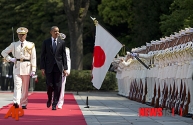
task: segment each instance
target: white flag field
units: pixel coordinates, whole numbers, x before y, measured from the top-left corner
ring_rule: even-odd
[[[122,48],[122,44],[117,40],[108,32],[99,24],[97,24],[96,27],[95,45],[94,49],[93,60],[92,78],[92,82],[94,87],[98,89],[100,89],[105,77],[108,70],[113,60],[116,55],[120,50]]]

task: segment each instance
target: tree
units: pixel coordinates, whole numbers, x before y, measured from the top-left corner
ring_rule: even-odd
[[[67,17],[68,22],[68,26],[70,37],[70,42],[71,58],[72,62],[71,63],[72,69],[80,70],[83,69],[83,22],[85,18],[89,7],[90,1],[91,0],[63,0],[64,5],[64,9]]]
[[[103,17],[104,21],[112,26],[116,25],[119,30],[121,28],[120,32],[116,29],[115,31],[117,35],[122,37],[118,39],[125,42],[121,42],[124,43],[130,46],[130,48],[135,46],[140,46],[146,44],[146,42],[150,42],[151,40],[155,40],[160,38],[162,36],[161,32],[159,28],[160,24],[159,25],[160,19],[160,15],[164,14],[168,14],[168,9],[173,0],[161,0],[163,1],[157,0],[107,0],[103,0],[101,4],[98,8],[99,12],[99,14]]]
[[[109,30],[110,34],[111,33],[123,44],[129,45],[131,42],[131,30],[133,22],[132,7],[132,0],[102,0],[101,4],[98,5],[98,7],[99,15],[102,16],[103,20],[106,24],[105,23],[105,28]]]
[[[163,34],[165,35],[169,35],[175,33],[173,32],[177,32],[182,29],[189,27],[193,27],[193,11],[192,7],[193,5],[193,1],[191,0],[174,0],[170,7],[170,13],[168,14],[163,14],[161,17],[160,28]]]
[[[39,65],[39,60],[40,56],[38,55],[41,51],[41,47],[43,40],[49,38],[47,37],[51,37],[49,32],[51,27],[55,25],[59,27],[60,28],[60,32],[67,34],[66,43],[67,41],[67,47],[68,45],[69,37],[68,36],[67,23],[63,5],[63,2],[60,0],[39,0],[41,1],[27,0],[25,1],[15,0],[10,3],[10,1],[5,0],[1,0],[0,3],[0,7],[3,9],[0,9],[0,14],[1,12],[0,19],[1,17],[0,23],[4,25],[0,25],[1,30],[0,31],[1,34],[5,34],[0,36],[0,51],[1,51],[12,42],[12,32],[11,28],[14,27],[15,41],[19,41],[18,40],[16,32],[16,29],[21,26],[26,27],[29,29],[29,34],[28,32],[27,40],[31,41],[35,43],[37,53],[38,63]]]
[[[146,45],[146,42],[150,42],[152,40],[156,40],[161,39],[159,38],[163,36],[162,35],[160,28],[159,30],[160,24],[159,25],[160,20],[160,16],[163,14],[168,14],[168,9],[173,1],[174,0],[161,0],[163,1],[157,0],[135,0],[133,4],[133,8],[134,18],[133,20],[134,24],[132,30],[133,28],[133,34],[132,41],[138,43],[138,46],[145,45]]]

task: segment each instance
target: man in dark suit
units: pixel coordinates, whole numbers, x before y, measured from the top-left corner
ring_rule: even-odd
[[[9,81],[7,80],[9,80],[9,76],[10,72],[9,73],[10,64],[5,60],[7,59],[3,58],[3,61],[1,65],[1,74],[2,72],[1,78],[2,76],[1,82],[2,80],[1,90],[5,91],[8,90],[8,85]]]
[[[41,56],[40,68],[44,77],[44,75],[46,76],[47,92],[48,98],[47,105],[48,109],[51,105],[52,102],[52,110],[56,110],[56,108],[59,98],[61,89],[62,79],[62,72],[64,75],[68,75],[67,70],[68,69],[67,65],[67,61],[65,47],[65,42],[59,36],[59,28],[56,26],[52,26],[51,29],[50,34],[51,32],[51,38],[49,38],[43,42]],[[52,92],[54,92],[53,99],[53,103],[52,100]]]

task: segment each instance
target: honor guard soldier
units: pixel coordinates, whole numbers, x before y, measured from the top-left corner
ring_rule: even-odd
[[[62,85],[60,95],[59,100],[57,105],[59,109],[62,109],[62,107],[64,103],[65,88],[66,80],[67,76],[63,76],[65,75],[63,73],[62,80]],[[68,47],[65,48],[66,52],[67,61],[68,71],[67,69],[68,75],[70,75],[71,65],[70,50]],[[64,40],[66,37],[66,35],[62,33],[60,33],[60,38]]]
[[[28,33],[28,29],[24,27],[21,27],[17,29],[17,33],[18,35],[19,41],[15,42],[13,42],[5,49],[1,52],[2,56],[9,62],[13,62],[14,64],[13,68],[14,86],[14,91],[13,100],[15,108],[18,108],[20,104],[24,110],[25,109],[27,108],[28,100],[28,92],[30,76],[31,76],[35,75],[36,67],[36,53],[35,44],[32,42],[26,41],[27,33]],[[13,57],[9,56],[9,53],[12,53]]]

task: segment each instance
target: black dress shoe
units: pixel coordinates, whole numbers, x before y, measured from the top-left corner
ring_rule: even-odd
[[[16,103],[15,103],[12,105],[16,108],[19,108],[19,105]]]
[[[189,114],[187,114],[184,116],[182,117],[192,118],[193,115],[188,113]]]
[[[47,101],[47,107],[48,109],[51,105],[51,101]]]
[[[52,110],[56,110],[56,106],[52,106]]]
[[[26,106],[22,106],[22,109],[27,109],[27,107]]]

